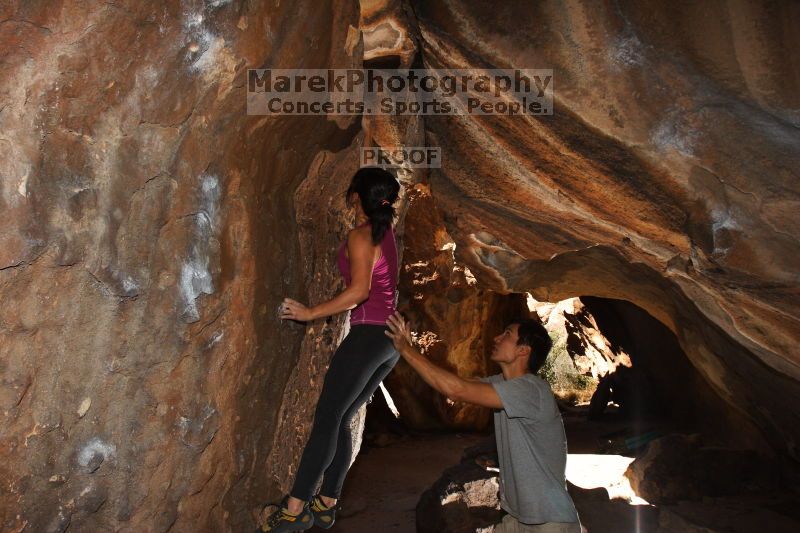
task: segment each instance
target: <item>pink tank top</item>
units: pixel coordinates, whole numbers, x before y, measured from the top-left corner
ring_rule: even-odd
[[[385,325],[388,318],[395,311],[397,295],[396,290],[398,273],[397,256],[397,247],[393,230],[390,226],[381,243],[381,255],[373,267],[371,283],[368,299],[351,310],[350,325],[365,324],[374,324]],[[345,254],[347,242],[345,241],[340,247],[337,258],[337,265],[347,285],[351,285],[351,273],[349,261]]]

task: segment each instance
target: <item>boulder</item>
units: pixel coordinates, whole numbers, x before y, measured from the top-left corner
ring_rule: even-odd
[[[500,509],[498,494],[499,487],[497,474],[480,466],[472,459],[468,459],[457,465],[446,469],[432,487],[423,493],[416,507],[416,525],[418,533],[481,533],[493,531],[493,526],[501,521],[505,513]]]
[[[625,474],[636,494],[650,503],[655,505],[675,503],[680,500],[697,500],[707,497],[717,497],[759,492],[777,489],[780,485],[779,471],[774,463],[751,450],[738,450],[703,446],[699,435],[672,434],[650,442],[642,455],[630,464]]]

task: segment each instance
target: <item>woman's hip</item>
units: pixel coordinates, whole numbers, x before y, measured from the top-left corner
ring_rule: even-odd
[[[360,324],[351,326],[349,332],[335,352],[334,358],[346,358],[353,363],[353,359],[385,362],[394,359],[399,358],[399,354],[396,350],[391,340],[385,333],[390,329],[384,324]]]

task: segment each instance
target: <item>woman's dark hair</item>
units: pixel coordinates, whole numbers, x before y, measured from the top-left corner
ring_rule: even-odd
[[[531,373],[536,374],[544,364],[552,347],[552,341],[546,329],[539,321],[528,318],[519,319],[511,321],[510,324],[518,324],[518,338],[517,345],[523,345],[531,347],[531,353],[528,365]]]
[[[363,167],[355,173],[346,194],[348,200],[352,193],[358,193],[363,211],[368,218],[371,225],[371,233],[373,244],[378,245],[382,240],[387,230],[391,227],[395,214],[393,204],[397,200],[400,186],[396,178],[389,172],[378,167]]]

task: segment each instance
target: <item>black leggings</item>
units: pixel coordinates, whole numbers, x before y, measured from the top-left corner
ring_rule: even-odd
[[[359,409],[371,396],[400,358],[390,338],[384,335],[388,328],[382,325],[361,324],[353,326],[332,357],[329,368],[326,374],[314,418],[313,426],[302,456],[290,495],[303,501],[310,501],[321,475],[323,479],[320,495],[338,499],[350,464],[352,452],[351,420]]]

